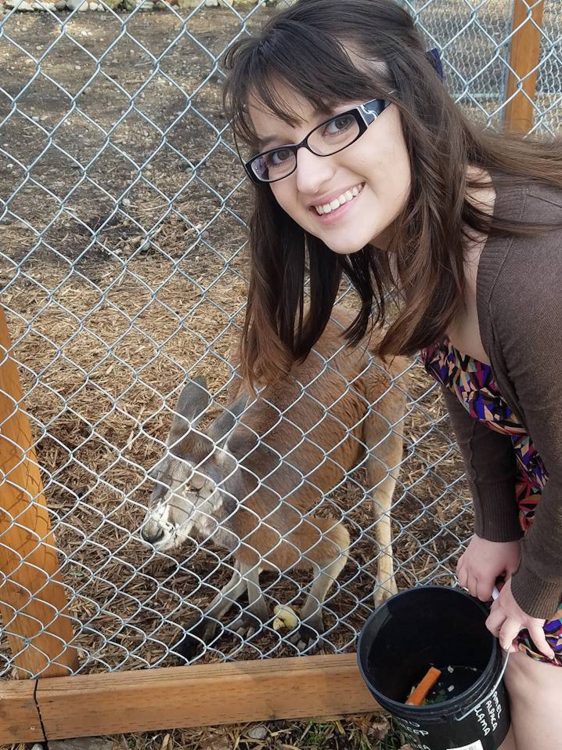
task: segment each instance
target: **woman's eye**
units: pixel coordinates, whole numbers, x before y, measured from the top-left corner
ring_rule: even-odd
[[[329,135],[337,135],[345,132],[354,124],[355,120],[353,115],[347,114],[340,116],[336,116],[327,123],[326,123],[324,132]]]
[[[283,164],[292,157],[292,150],[285,148],[281,148],[274,151],[269,152],[267,156],[268,167],[274,167],[279,166]]]

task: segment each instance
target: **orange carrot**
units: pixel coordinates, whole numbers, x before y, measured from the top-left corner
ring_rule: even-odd
[[[405,703],[409,705],[422,705],[427,695],[436,683],[441,675],[441,671],[434,667],[430,667],[427,673],[411,693]]]

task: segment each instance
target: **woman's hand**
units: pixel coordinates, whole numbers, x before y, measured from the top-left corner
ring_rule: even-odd
[[[471,595],[485,602],[491,599],[494,586],[498,577],[503,576],[507,579],[518,569],[521,554],[519,541],[507,542],[492,542],[474,535],[465,551],[459,560],[457,567],[457,575],[460,585],[467,589]]]
[[[507,580],[496,599],[492,605],[490,614],[486,621],[486,625],[492,634],[498,637],[501,647],[508,652],[517,650],[513,645],[513,641],[522,629],[527,629],[534,644],[543,655],[550,659],[554,659],[554,652],[547,642],[543,628],[545,620],[529,616],[521,609],[515,600],[511,591],[511,580]]]

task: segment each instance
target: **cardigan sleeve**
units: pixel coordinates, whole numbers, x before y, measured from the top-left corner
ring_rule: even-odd
[[[519,540],[523,534],[518,518],[518,510],[515,498],[516,464],[515,455],[510,437],[494,431],[470,416],[466,410],[454,395],[446,388],[442,387],[444,398],[462,456],[473,501],[475,517],[475,534],[490,541],[499,542]]]
[[[502,363],[505,386],[509,389],[549,476],[535,511],[534,521],[523,539],[521,563],[512,580],[513,595],[521,608],[529,615],[548,619],[557,611],[562,598],[562,307],[562,250],[558,232],[549,232],[537,238],[519,238],[513,243],[490,303],[490,318],[492,322],[495,354]]]

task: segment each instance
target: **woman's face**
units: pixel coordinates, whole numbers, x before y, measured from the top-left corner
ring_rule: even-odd
[[[410,165],[398,108],[391,104],[385,109],[360,138],[344,150],[329,156],[318,156],[303,148],[298,151],[296,172],[270,185],[273,195],[285,212],[306,231],[323,241],[333,252],[350,255],[370,243],[385,248],[392,231],[392,226],[408,199],[411,183]],[[314,127],[327,119],[326,114],[317,113],[309,102],[286,87],[279,85],[277,91],[281,98],[291,102],[291,107],[301,120],[297,126],[291,126],[255,100],[249,106],[250,115],[256,132],[261,142],[267,142],[267,149],[300,142]],[[333,113],[342,112],[363,102],[343,102]],[[337,198],[341,206],[334,208]]]

